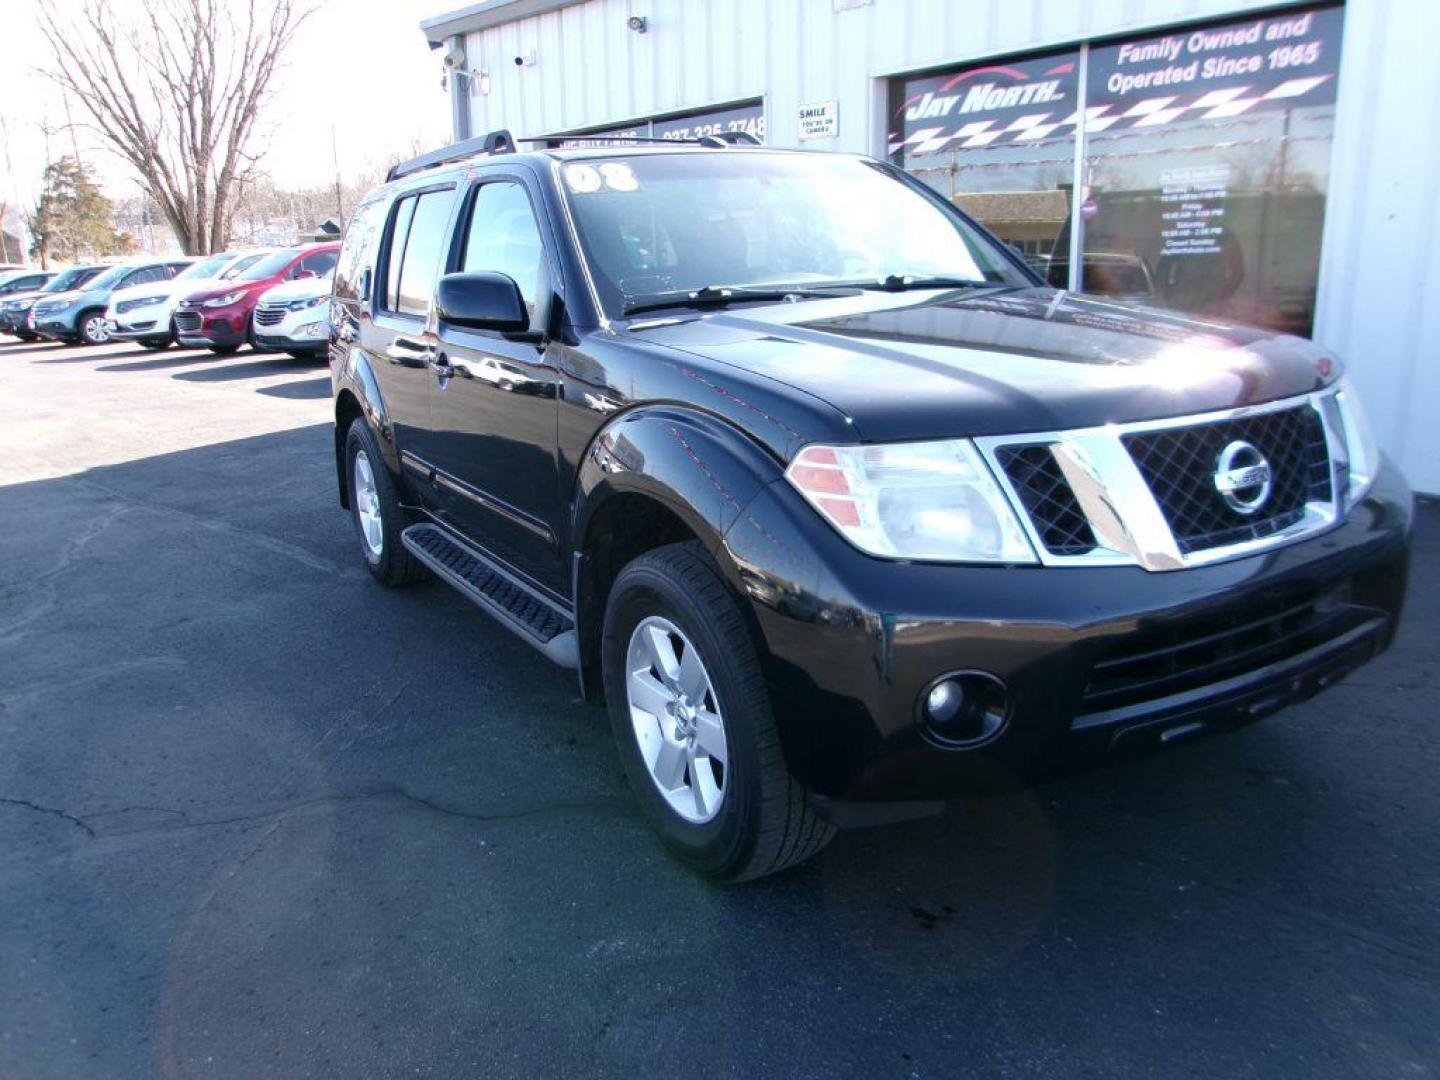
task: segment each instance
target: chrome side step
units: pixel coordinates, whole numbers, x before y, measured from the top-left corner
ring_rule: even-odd
[[[579,668],[578,644],[572,617],[564,608],[538,593],[482,553],[439,526],[431,523],[419,523],[406,528],[401,535],[402,543],[417,559],[444,581],[560,666],[572,669]]]

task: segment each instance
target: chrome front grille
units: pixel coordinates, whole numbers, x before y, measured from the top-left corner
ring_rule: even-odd
[[[202,317],[199,312],[192,310],[177,310],[174,316],[174,320],[177,330],[184,332],[191,332],[198,331],[202,325]]]
[[[1339,521],[1344,454],[1333,390],[1298,398],[1210,414],[1071,431],[976,439],[1015,505],[1042,562],[1051,565],[1139,565],[1150,570],[1172,570],[1241,556],[1314,535]],[[1253,507],[1222,492],[1222,458],[1239,443],[1268,464],[1268,489]]]
[[[1084,555],[1094,551],[1097,545],[1094,533],[1056,458],[1047,445],[1001,446],[997,452],[998,460],[1046,550],[1055,555],[1064,556]]]
[[[1310,501],[1331,501],[1331,470],[1323,423],[1319,413],[1307,403],[1298,407],[1212,423],[1125,435],[1122,439],[1156,499],[1183,554],[1253,540],[1276,533],[1300,521]],[[1219,493],[1214,482],[1217,464],[1225,448],[1238,440],[1250,444],[1263,455],[1272,471],[1272,489],[1262,512],[1248,516],[1232,508]]]
[[[255,309],[254,318],[257,325],[271,326],[282,321],[286,313],[285,308],[273,308],[260,306]]]

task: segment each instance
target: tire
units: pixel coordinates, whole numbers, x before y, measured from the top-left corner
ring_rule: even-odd
[[[228,356],[237,352],[239,348],[238,344],[233,345],[215,346],[209,346],[209,351],[218,356]]]
[[[38,336],[32,333],[26,332],[17,332],[14,336],[18,338],[20,341],[28,343],[38,340]]]
[[[345,441],[345,474],[352,520],[366,565],[377,581],[391,587],[407,585],[428,576],[426,570],[401,543],[400,535],[406,524],[405,515],[396,493],[394,483],[382,456],[378,442],[363,418],[357,418],[350,424]],[[368,495],[358,489],[357,464],[362,457],[374,492]],[[372,522],[369,528],[362,518],[362,495],[367,508],[373,508],[378,516],[378,527]]]
[[[756,649],[739,607],[698,541],[660,547],[633,560],[617,576],[606,606],[602,644],[602,670],[613,730],[627,777],[647,819],[673,854],[705,876],[732,883],[782,871],[818,853],[833,837],[834,829],[813,811],[805,791],[787,769]],[[630,704],[631,678],[642,679],[635,692],[658,702],[645,687],[666,685],[654,678],[657,666],[642,676],[631,659],[644,663],[643,635],[657,630],[668,639],[683,679],[683,660],[692,642],[706,685],[699,695],[700,713],[691,724],[690,750],[668,752],[687,755],[677,787],[665,792],[647,760]],[[638,725],[658,769],[666,752],[664,728],[688,722],[683,713],[696,702],[683,698],[681,712],[651,726],[648,716],[659,716],[642,708]],[[718,770],[699,730],[705,715],[719,713],[724,760]],[[719,789],[718,808],[704,806],[712,789]],[[708,740],[716,746],[712,718]]]
[[[110,341],[111,335],[104,325],[104,311],[100,309],[92,309],[82,312],[76,319],[76,325],[78,336],[78,343],[87,346],[95,346],[105,344]]]

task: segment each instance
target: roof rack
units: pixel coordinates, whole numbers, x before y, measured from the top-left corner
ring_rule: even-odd
[[[571,141],[591,143],[610,142],[621,144],[644,143],[679,145],[697,145],[716,148],[740,145],[763,145],[755,135],[746,131],[719,132],[692,138],[681,138],[657,136],[624,135],[576,134],[520,138],[518,142],[535,143],[562,143]]]
[[[516,141],[507,129],[500,129],[483,136],[462,141],[416,157],[393,166],[387,174],[387,183],[424,170],[473,156],[512,153],[516,152]]]

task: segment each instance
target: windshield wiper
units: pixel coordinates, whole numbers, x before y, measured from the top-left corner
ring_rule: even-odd
[[[696,290],[678,290],[671,294],[656,294],[651,298],[628,304],[622,310],[622,315],[627,317],[636,314],[673,307],[704,308],[719,308],[735,302],[754,301],[782,302],[791,298],[833,298],[846,294],[833,288],[781,287],[771,288],[708,285]]]
[[[978,279],[940,276],[906,275],[891,274],[880,280],[867,283],[862,286],[867,289],[894,292],[900,292],[912,289],[945,288],[981,288],[1001,285],[1004,283]]]

